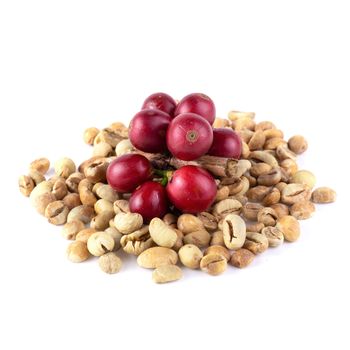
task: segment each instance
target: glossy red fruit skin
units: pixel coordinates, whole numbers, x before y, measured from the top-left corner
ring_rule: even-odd
[[[159,110],[149,109],[138,112],[131,121],[129,129],[129,138],[134,147],[142,151],[152,153],[161,153],[167,150],[166,143],[166,133],[172,118],[166,113]]]
[[[159,183],[152,181],[147,181],[134,191],[131,196],[129,200],[130,210],[133,213],[139,213],[143,218],[145,222],[149,222],[152,218],[156,217],[161,218],[167,213],[168,205],[167,197],[165,188]]]
[[[215,119],[216,111],[214,103],[207,95],[200,93],[193,93],[184,97],[178,104],[175,111],[175,116],[184,113],[194,113],[199,115],[208,121],[212,125]]]
[[[236,132],[231,129],[227,128],[218,128],[213,130],[213,142],[211,147],[208,152],[208,154],[214,156],[232,158],[239,159],[241,155],[242,149],[242,143],[241,138]]]
[[[109,184],[112,188],[118,192],[124,193],[128,193],[133,191],[137,187],[149,179],[152,175],[152,170],[151,165],[147,158],[141,155],[137,154],[127,154],[118,157],[118,158],[111,162],[107,169],[107,180]]]
[[[169,95],[165,93],[159,92],[151,95],[146,98],[142,106],[142,109],[154,109],[162,111],[168,114],[172,117],[174,116],[175,109],[177,104],[175,100]]]
[[[214,179],[205,169],[195,166],[188,165],[190,166],[185,166],[175,171],[166,188],[167,194],[170,201],[177,208],[183,212],[194,214],[205,211],[211,206],[215,199],[217,191],[217,187]]]
[[[196,159],[207,153],[207,152],[211,146],[213,138],[213,133],[211,125],[203,118],[193,113],[184,113],[174,118],[170,124],[168,129],[166,138],[169,151],[176,157],[182,160],[186,160],[187,161]]]

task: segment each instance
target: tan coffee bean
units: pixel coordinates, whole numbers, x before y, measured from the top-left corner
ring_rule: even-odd
[[[106,180],[106,173],[108,166],[108,162],[106,158],[96,157],[96,159],[90,162],[84,169],[84,173],[85,177],[93,183],[101,182],[105,182]]]
[[[30,163],[29,170],[32,171],[32,170],[37,171],[44,175],[45,174],[47,173],[50,167],[50,161],[46,158],[39,158]]]
[[[163,265],[174,265],[178,262],[178,257],[177,253],[173,250],[169,248],[161,247],[153,247],[144,251],[138,256],[137,261],[138,265],[144,268],[156,268]]]
[[[266,226],[274,226],[278,217],[277,213],[273,209],[269,207],[265,207],[265,208],[260,209],[257,216],[257,219],[259,223],[263,223]]]
[[[224,218],[223,223],[223,235],[225,246],[229,249],[235,250],[240,248],[243,246],[246,236],[246,225],[244,221],[240,216],[233,214],[229,214]]]
[[[54,166],[56,175],[65,178],[66,180],[69,176],[70,175],[76,171],[76,167],[74,162],[69,158],[61,158],[56,162]]]
[[[255,222],[255,223],[246,224],[246,229],[248,233],[248,231],[251,232],[261,232],[262,230],[265,226],[263,223],[259,222]]]
[[[292,175],[290,183],[295,183],[302,184],[308,186],[311,190],[315,185],[316,181],[316,177],[315,176],[312,172],[305,170],[300,170],[298,171]]]
[[[297,240],[299,238],[300,234],[300,226],[298,221],[292,216],[288,215],[281,218],[277,220],[276,228],[277,228],[282,231],[285,240],[289,242],[293,242]]]
[[[182,276],[182,271],[178,266],[174,265],[163,265],[158,267],[154,270],[152,274],[152,278],[155,283],[166,283],[178,280],[183,277]]]
[[[225,246],[223,235],[223,232],[221,231],[215,231],[212,235],[211,242],[210,240],[210,245],[218,245]]]
[[[249,149],[253,151],[256,150],[261,150],[263,147],[265,143],[266,139],[265,135],[262,130],[256,130],[252,137],[248,143]]]
[[[257,123],[255,127],[256,132],[257,131],[260,130],[262,131],[272,129],[276,129],[276,126],[270,121],[263,121],[258,123]]]
[[[198,217],[202,222],[204,226],[204,228],[210,231],[216,230],[218,226],[217,224],[217,220],[215,216],[208,212],[203,212],[196,215],[198,216]]]
[[[225,257],[227,261],[229,261],[231,256],[231,255],[228,249],[227,248],[220,245],[213,245],[211,246],[210,246],[204,251],[204,255],[215,254],[219,254]]]
[[[35,186],[36,186],[42,182],[46,180],[44,175],[38,171],[34,170],[30,170],[28,173],[28,175],[33,181]]]
[[[120,141],[117,145],[115,149],[116,154],[118,157],[125,154],[130,153],[134,150],[134,148],[132,144],[129,139],[125,139],[125,140]]]
[[[302,220],[310,218],[315,211],[315,206],[312,202],[308,201],[302,201],[296,203],[291,206],[290,210],[290,214],[298,220]]]
[[[250,250],[252,253],[257,254],[264,252],[268,248],[269,244],[267,237],[263,234],[255,232],[247,232],[246,234],[246,238],[245,242],[243,246],[246,249]]]
[[[319,187],[312,192],[312,201],[319,204],[335,202],[336,198],[336,192],[330,188],[328,187]]]
[[[268,139],[267,139],[264,145],[264,150],[275,150],[278,146],[282,145],[286,145],[287,143],[283,138],[277,137],[273,137]],[[265,136],[266,138],[266,135]]]
[[[261,204],[257,203],[246,203],[242,208],[242,214],[244,218],[248,220],[255,221],[257,220],[258,212],[263,208],[264,208]]]
[[[40,183],[31,191],[29,198],[32,205],[35,206],[36,201],[39,196],[45,193],[51,193],[53,184],[48,181],[44,181]]]
[[[250,189],[249,188],[255,187],[257,183],[257,179],[248,172],[246,174],[245,172],[245,177],[246,177],[249,183],[249,187],[246,192]]]
[[[271,154],[270,155],[269,151],[254,151],[250,153],[249,158],[254,161],[258,161],[263,162],[268,164],[273,168],[278,168],[278,162],[276,158]]]
[[[64,198],[67,195],[68,191],[65,181],[65,179],[61,178],[54,183],[52,190],[52,193],[55,195],[56,199],[60,200]]]
[[[119,250],[121,247],[121,241],[120,243],[122,236],[123,238],[123,234],[119,232],[116,228],[110,227],[103,231],[108,234],[113,238],[115,243],[114,247],[114,251]]]
[[[286,205],[282,203],[277,203],[270,206],[272,207],[270,208],[274,209],[274,210],[277,215],[278,219],[284,216],[290,215],[289,214],[289,207]]]
[[[264,163],[256,163],[251,167],[250,172],[250,174],[255,177],[260,177],[258,176],[263,175],[269,173],[272,169],[271,165]]]
[[[69,213],[67,218],[67,222],[70,222],[74,220],[79,220],[85,223],[85,224],[89,223],[94,216],[94,210],[92,207],[85,205],[79,205],[81,206],[74,207]]]
[[[191,244],[185,244],[180,248],[178,252],[179,258],[182,264],[187,267],[192,269],[196,269],[200,267],[200,262],[203,256],[203,254],[199,248],[195,245]]]
[[[255,202],[261,202],[264,198],[271,190],[269,187],[258,185],[260,186],[257,186],[248,190],[247,195],[248,199]]]
[[[213,124],[213,128],[222,128],[229,127],[230,125],[230,124],[229,120],[222,118],[220,118],[216,117]]]
[[[178,252],[179,250],[183,245],[183,240],[184,236],[182,232],[179,230],[175,228],[174,227],[174,231],[175,231],[177,235],[177,239],[174,245],[173,245],[172,249]]]
[[[97,232],[96,229],[91,228],[87,228],[78,232],[75,239],[77,240],[75,241],[80,241],[86,243],[88,242],[88,240],[92,234],[96,233]]]
[[[87,247],[90,253],[95,256],[100,256],[104,254],[113,250],[114,246],[114,239],[108,233],[102,232],[96,232],[91,235],[88,239],[87,243]]]
[[[67,218],[69,211],[68,207],[66,206],[65,205],[63,201],[54,201],[50,203],[46,206],[45,212],[45,216],[48,220],[51,223],[55,225],[61,225],[66,223],[67,222]]]
[[[140,229],[130,234],[125,235],[120,239],[120,243],[124,251],[129,254],[135,255],[139,255],[146,250],[151,247],[154,243],[151,237],[150,236],[148,226],[145,226]]]
[[[81,173],[79,172],[75,172],[70,175],[69,176],[66,181],[66,185],[69,191],[71,192],[78,193],[78,187],[79,183],[86,177]]]
[[[161,219],[157,218],[153,218],[150,223],[149,228],[150,235],[154,242],[159,246],[170,248],[174,246],[176,242],[178,237],[176,233],[176,231],[166,224]]]
[[[230,264],[235,267],[239,268],[243,268],[246,267],[254,260],[255,256],[251,251],[247,249],[242,248],[233,252],[233,253],[230,260]]]
[[[64,225],[62,231],[62,235],[65,239],[70,240],[75,240],[77,234],[85,228],[85,224],[82,221],[78,220],[74,220]]]
[[[81,203],[79,194],[75,193],[70,193],[64,197],[63,200],[66,206],[71,210],[76,207],[80,206],[83,203]]]
[[[114,222],[115,226],[121,233],[125,234],[129,234],[141,228],[143,224],[143,219],[141,215],[137,213],[119,213],[115,215]]]
[[[123,140],[123,138],[118,131],[114,130],[111,128],[103,128],[96,137],[94,141],[94,145],[95,145],[100,142],[105,142],[109,144],[113,148],[115,148],[119,142]]]
[[[122,266],[122,260],[118,257],[116,253],[112,252],[109,252],[99,257],[98,262],[100,269],[104,272],[110,274],[114,274],[120,271],[120,270]]]
[[[215,204],[213,208],[213,214],[220,218],[222,218],[230,214],[239,214],[242,208],[242,204],[237,200],[228,198],[228,199],[223,200]]]
[[[298,166],[295,160],[291,159],[284,159],[284,160],[280,162],[280,167],[285,170],[288,175],[291,176],[297,172],[298,170]]]
[[[262,132],[264,132],[266,140],[273,139],[271,138],[276,138],[283,139],[284,137],[284,136],[283,132],[279,129],[266,129]]]
[[[279,168],[273,168],[275,169],[271,169],[268,173],[262,174],[259,176],[257,180],[259,185],[267,186],[271,186],[275,185],[280,182],[281,178],[281,172]]]
[[[279,145],[276,149],[275,151],[278,159],[280,160],[278,161],[282,161],[286,159],[291,159],[295,161],[296,159],[296,154],[289,149],[287,145]]]
[[[91,228],[95,228],[98,231],[102,231],[106,230],[109,226],[109,222],[113,217],[114,219],[115,213],[112,211],[106,211],[100,213],[91,220],[90,226]]]
[[[123,137],[128,137],[128,128],[121,122],[114,122],[108,127]]]
[[[291,151],[297,154],[300,154],[306,151],[308,147],[308,144],[306,140],[303,136],[297,135],[295,135],[288,140],[288,146]]]
[[[296,184],[292,183],[294,184],[289,184],[282,190],[282,194],[281,199],[284,204],[291,205],[297,202],[302,201],[309,200],[311,196],[311,192],[309,188],[305,185],[301,184]]]
[[[67,256],[70,261],[76,263],[82,262],[88,259],[90,255],[88,250],[87,247],[86,243],[79,241],[75,241],[71,243],[70,243],[67,249]]]
[[[94,209],[97,214],[99,214],[103,212],[111,212],[115,214],[114,211],[113,207],[113,203],[107,200],[103,199],[98,199],[94,205]]]
[[[173,227],[177,227],[177,223],[178,217],[175,215],[171,213],[168,213],[164,215],[163,220],[166,224]]]
[[[95,145],[94,144],[92,155],[94,157],[106,157],[114,155],[115,153],[112,147],[112,146],[105,142],[101,142]]]
[[[200,267],[202,271],[206,272],[211,275],[215,276],[220,274],[224,272],[226,270],[227,266],[227,261],[225,257],[220,254],[208,254],[203,257],[200,262]]]
[[[198,246],[199,248],[203,248],[208,246],[211,239],[210,235],[206,230],[202,229],[201,230],[195,231],[185,235],[183,239],[184,243],[187,244],[192,244]]]
[[[227,199],[230,193],[229,188],[228,186],[223,186],[217,190],[216,199],[215,197],[215,202],[218,202],[222,200]]]
[[[281,197],[281,193],[278,188],[274,187],[275,188],[270,188],[268,193],[263,197],[261,203],[265,206],[270,206],[279,202]],[[276,187],[278,185],[277,183]]]
[[[89,127],[91,128],[87,128],[84,132],[83,137],[84,142],[89,145],[92,145],[94,142],[95,137],[98,135],[99,131],[100,130],[94,127]]]
[[[268,240],[269,247],[276,247],[282,244],[284,240],[284,236],[281,230],[276,227],[268,226],[264,228],[261,233],[265,236]]]
[[[115,190],[114,191],[110,185],[101,184],[96,190],[96,193],[99,198],[108,200],[109,201],[113,203],[119,199],[119,195],[118,194]]]
[[[20,191],[24,196],[29,197],[30,193],[31,193],[35,186],[34,182],[31,177],[25,175],[21,175],[18,181],[18,183]]]
[[[240,139],[244,142],[248,144],[250,140],[254,134],[254,131],[247,129],[242,129],[244,130],[240,130],[237,132],[240,137]]]
[[[130,212],[129,203],[128,201],[124,199],[119,199],[121,200],[116,200],[113,204],[114,211],[116,214],[121,213],[126,213]]]
[[[281,182],[277,184],[276,184],[274,188],[275,188],[281,192],[282,192],[284,188],[288,185],[286,182]]]
[[[204,228],[204,226],[201,220],[197,217],[191,214],[183,214],[181,215],[180,215],[177,221],[177,226],[179,230],[183,232],[184,236],[192,232],[200,230]]]
[[[250,153],[249,146],[247,145],[248,144],[242,141],[242,148],[241,157],[247,159],[250,155]]]
[[[49,204],[56,201],[56,197],[51,193],[43,193],[42,195],[36,196],[33,202],[34,204],[33,203],[34,208],[38,211],[39,214],[44,215],[45,215],[45,211]],[[32,193],[34,192],[33,190]]]

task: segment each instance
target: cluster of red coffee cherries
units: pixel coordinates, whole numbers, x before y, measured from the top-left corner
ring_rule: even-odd
[[[148,153],[171,153],[174,157],[186,161],[194,160],[206,154],[213,156],[238,159],[241,154],[241,138],[230,128],[213,128],[216,110],[213,101],[206,95],[199,93],[193,93],[186,96],[178,103],[170,96],[164,93],[156,93],[149,96],[142,105],[142,110],[135,115],[131,121],[129,128],[129,137],[131,142],[136,149]],[[153,169],[148,159],[142,155],[135,153],[120,156],[109,165],[107,172],[107,181],[117,192],[126,193],[132,192],[129,202],[131,211],[140,213],[146,222],[155,217],[162,217],[172,205],[183,212],[196,213],[207,210],[215,199],[217,188],[215,181],[210,173],[198,166],[186,165],[173,172],[163,171],[164,175],[171,175],[166,184],[152,181],[153,176],[162,172]]]

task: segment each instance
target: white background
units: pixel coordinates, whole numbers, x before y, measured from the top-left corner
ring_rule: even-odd
[[[133,1],[9,1],[0,1],[0,81],[2,221],[0,247],[0,349],[74,349],[107,348],[197,349],[201,348],[250,349],[299,349],[304,348],[349,349],[349,248],[348,207],[349,183],[347,170],[349,133],[346,126],[349,118],[350,69],[349,38],[350,29],[348,1]],[[257,120],[272,120],[289,136],[300,133],[306,136],[311,147],[300,159],[301,168],[311,169],[317,176],[319,185],[329,185],[338,191],[338,203],[319,207],[311,220],[301,223],[302,235],[298,242],[270,250],[257,258],[250,268],[242,270],[230,268],[223,276],[211,277],[198,271],[184,270],[184,278],[175,284],[153,285],[150,271],[138,268],[133,258],[125,259],[122,272],[111,276],[101,273],[95,260],[80,265],[68,262],[65,257],[67,242],[60,236],[60,229],[51,226],[30,207],[30,202],[17,191],[17,177],[27,170],[28,162],[44,155],[53,161],[62,156],[70,156],[78,163],[89,156],[91,151],[82,141],[82,131],[89,126],[103,127],[118,119],[127,123],[138,110],[145,96],[157,91],[167,92],[177,98],[194,91],[207,93],[216,103],[218,116],[225,116],[230,109],[257,111]]]

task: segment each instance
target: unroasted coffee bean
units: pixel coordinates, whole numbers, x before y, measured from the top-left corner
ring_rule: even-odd
[[[259,185],[267,186],[271,186],[275,185],[280,182],[281,178],[281,172],[279,168],[273,168],[275,169],[271,169],[268,173],[262,174],[259,176],[257,180]]]
[[[67,222],[70,222],[74,220],[79,220],[85,223],[86,224],[90,222],[94,215],[94,210],[92,207],[85,205],[79,205],[81,206],[74,207],[69,213],[67,218]]]
[[[84,142],[87,144],[92,145],[94,142],[95,137],[98,135],[99,131],[100,130],[94,127],[90,127],[85,130],[83,136]]]
[[[223,234],[224,242],[227,248],[235,250],[240,248],[243,246],[246,236],[246,225],[244,221],[240,216],[233,214],[229,214],[224,218],[223,223]]]
[[[66,181],[66,185],[69,191],[71,192],[78,193],[78,186],[80,182],[81,181],[83,180],[85,176],[81,173],[79,172],[75,172],[70,175],[69,176]]]
[[[248,190],[247,195],[248,199],[254,202],[261,202],[267,194],[271,191],[269,187],[259,185],[261,186],[257,186]]]
[[[253,160],[254,161],[258,161],[263,162],[268,164],[273,168],[278,168],[278,162],[276,158],[271,154],[270,155],[269,151],[255,151],[250,153],[249,158]]]
[[[233,252],[233,253],[230,260],[230,264],[238,268],[242,268],[246,267],[254,260],[255,256],[251,251],[247,249],[242,248]]]
[[[119,213],[115,216],[114,221],[115,226],[121,233],[125,234],[129,234],[141,228],[143,224],[143,220],[141,215],[137,213]]]
[[[42,182],[46,180],[44,175],[38,171],[34,170],[30,170],[28,173],[28,175],[33,181],[35,185],[36,186]]]
[[[278,188],[274,187],[275,188],[270,188],[268,193],[262,198],[261,203],[265,206],[270,206],[279,202],[280,201],[281,195],[280,191]],[[276,187],[278,185],[277,183]]]
[[[80,206],[82,204],[80,198],[79,194],[75,193],[70,193],[64,197],[63,200],[66,206],[71,210],[76,207]]]
[[[204,225],[202,221],[197,217],[191,214],[183,214],[181,215],[180,215],[177,221],[177,225],[178,229],[184,233],[184,235],[188,234],[192,232],[200,230],[204,228]]]
[[[112,252],[110,252],[100,256],[98,261],[100,269],[104,272],[110,274],[114,274],[120,271],[120,270],[122,266],[122,260],[118,257],[116,253]]]
[[[38,211],[39,214],[44,215],[45,215],[45,211],[49,204],[56,201],[56,197],[51,193],[48,192],[41,194],[33,199],[33,204],[34,208]],[[34,192],[33,190],[32,194]]]
[[[97,214],[99,214],[103,212],[111,212],[115,214],[114,211],[113,207],[113,203],[110,202],[104,199],[98,199],[94,205],[94,209]]]
[[[284,240],[284,236],[282,231],[276,227],[268,226],[264,228],[261,233],[265,236],[268,240],[269,247],[276,247],[282,244]]]
[[[211,237],[209,233],[206,230],[202,229],[201,230],[195,231],[185,235],[183,239],[184,243],[187,244],[192,244],[198,246],[199,248],[203,248],[209,245],[209,244]]]
[[[158,218],[153,218],[150,223],[149,225],[149,229],[150,235],[154,242],[159,246],[171,248],[175,245],[178,236],[177,235],[175,230],[168,225],[162,220]]]
[[[336,192],[330,188],[326,187],[320,187],[316,189],[315,189],[312,194],[312,201],[319,204],[335,202],[336,198]]]
[[[260,122],[255,125],[255,129],[256,131],[260,130],[265,131],[263,130],[274,129],[277,127],[270,121],[262,121]]]
[[[201,270],[208,273],[209,274],[214,276],[218,275],[222,273],[226,270],[227,266],[227,261],[225,257],[220,254],[212,254],[214,253],[206,255],[201,259],[200,266]]]
[[[101,182],[105,182],[106,180],[106,172],[108,167],[108,163],[106,158],[99,158],[91,162],[84,169],[84,171],[85,177],[93,183]]]
[[[280,167],[286,171],[286,172],[290,177],[298,171],[298,166],[294,159],[286,159],[280,162]]]
[[[257,217],[258,222],[262,223],[266,226],[274,226],[278,217],[277,213],[273,209],[269,207],[266,207],[259,210]]]
[[[278,138],[282,139],[284,138],[284,134],[283,133],[280,129],[275,129],[275,128],[273,129],[265,129],[264,132],[266,139],[267,140],[274,138]]]
[[[291,205],[297,202],[302,201],[309,200],[311,196],[311,192],[309,188],[305,185],[301,184],[289,184],[282,190],[282,194],[281,199],[284,204]]]
[[[285,160],[286,159],[291,159],[295,161],[296,159],[296,154],[289,149],[288,146],[284,145],[281,145],[276,148],[276,152],[277,158],[281,161]]]
[[[57,161],[54,166],[56,175],[67,179],[69,176],[70,175],[75,172],[76,168],[75,163],[69,158],[62,158]]]
[[[78,232],[75,239],[77,240],[75,241],[80,241],[86,243],[92,234],[96,233],[97,231],[95,229],[91,228],[87,228]]]
[[[120,243],[124,251],[129,254],[135,255],[139,255],[144,251],[151,247],[154,243],[151,237],[150,236],[148,226],[143,226],[142,228],[130,234],[125,235],[120,239]]]
[[[215,204],[213,208],[213,214],[217,216],[218,218],[222,218],[230,214],[239,214],[241,210],[242,206],[242,204],[237,200],[228,198],[228,199],[223,200]]]
[[[109,226],[109,222],[115,215],[113,211],[106,211],[100,213],[91,220],[90,226],[98,231],[102,231],[108,228]]]
[[[101,184],[96,190],[96,193],[99,198],[108,200],[109,201],[113,203],[119,199],[119,197],[118,193],[114,190],[112,188],[110,185]]]
[[[259,177],[261,175],[269,173],[272,169],[271,165],[261,162],[263,163],[256,163],[252,166],[250,170],[250,174],[255,177]]]
[[[137,261],[138,265],[144,268],[156,268],[163,265],[174,265],[178,262],[178,257],[177,253],[173,250],[169,248],[161,247],[153,247],[148,249],[143,252],[138,256]]]
[[[46,206],[45,212],[45,216],[48,220],[51,223],[55,225],[61,225],[66,223],[69,210],[67,206],[65,205],[63,201],[54,201],[50,203]]]
[[[182,277],[182,271],[178,266],[174,265],[163,265],[158,267],[154,270],[152,274],[152,278],[155,283],[166,283],[178,280]]]
[[[182,264],[187,267],[192,269],[196,269],[200,267],[200,262],[203,256],[203,254],[199,248],[195,245],[191,244],[185,244],[180,248],[178,252],[179,258]]]
[[[274,210],[277,215],[278,219],[284,216],[290,215],[289,214],[289,207],[286,205],[282,203],[277,203],[270,206],[272,207],[270,208],[274,209]]]
[[[295,135],[288,140],[288,146],[290,149],[292,151],[297,154],[300,154],[306,151],[308,147],[308,144],[306,140],[303,136],[297,135]]]
[[[243,246],[246,249],[250,250],[252,253],[257,254],[264,252],[268,248],[269,244],[267,237],[263,234],[255,232],[247,232],[246,234],[246,238],[245,242]]]
[[[114,155],[115,153],[112,147],[112,146],[105,142],[101,142],[99,143],[94,145],[93,150],[92,156],[95,156],[106,157]]]
[[[223,186],[217,190],[216,199],[215,197],[215,202],[218,202],[222,200],[227,199],[230,194],[230,191],[228,186]]]
[[[202,222],[204,226],[204,228],[210,231],[216,230],[217,228],[217,220],[215,216],[208,212],[202,212],[197,215],[198,217]]]
[[[250,232],[261,232],[262,230],[265,226],[263,223],[259,222],[254,222],[256,223],[250,223],[246,225],[246,230]]]
[[[310,218],[315,211],[315,206],[312,202],[308,201],[303,201],[295,203],[291,206],[290,210],[290,214],[296,218],[298,220],[302,220]]]
[[[34,188],[35,186],[34,182],[31,177],[25,175],[21,175],[18,181],[18,183],[20,191],[24,196],[29,197],[29,196]]]
[[[67,249],[67,256],[70,261],[76,263],[82,262],[88,259],[90,255],[88,250],[87,247],[86,243],[79,241],[75,241],[71,243],[70,244]]]
[[[204,255],[215,254],[219,254],[225,257],[227,261],[229,261],[231,256],[231,255],[228,249],[227,248],[220,245],[211,245],[213,246],[209,246],[204,252]]]
[[[253,151],[262,149],[265,143],[266,138],[265,135],[262,130],[257,130],[252,136],[249,141],[248,143],[249,149]]]
[[[267,139],[264,145],[264,149],[267,150],[275,150],[278,146],[282,145],[286,145],[288,143],[280,137],[272,137],[268,139]],[[266,138],[266,133],[265,136]]]
[[[90,253],[95,256],[100,256],[104,254],[113,250],[114,246],[114,239],[108,233],[102,232],[94,232],[88,239],[87,243],[87,247]]]
[[[59,178],[58,180],[54,182],[52,190],[52,193],[55,195],[56,199],[60,200],[64,198],[67,194],[68,192],[66,184],[64,178]]]
[[[225,246],[223,235],[223,232],[221,231],[215,231],[212,235],[211,242],[210,240],[210,245],[218,245]]]
[[[128,201],[124,199],[119,199],[121,200],[117,200],[113,203],[113,207],[114,211],[116,214],[121,213],[126,213],[130,212],[129,203]]]
[[[65,224],[62,230],[62,235],[65,239],[70,240],[74,240],[76,239],[76,235],[85,228],[85,226],[83,222],[79,220],[75,220]]]
[[[292,175],[290,183],[297,183],[302,184],[308,186],[311,190],[315,185],[316,181],[316,177],[315,176],[312,172],[305,170],[299,170],[294,174]]]
[[[117,145],[115,149],[116,154],[118,157],[125,154],[130,153],[134,150],[134,148],[132,144],[129,139],[125,139],[125,140],[120,141]]]
[[[289,215],[281,218],[277,220],[276,228],[277,228],[282,231],[285,240],[289,242],[293,242],[297,240],[299,238],[300,234],[300,227],[299,223],[295,217]]]
[[[30,163],[29,170],[32,171],[32,170],[37,171],[44,175],[45,174],[47,173],[50,167],[50,161],[46,158],[39,158]]]
[[[258,212],[263,208],[264,208],[261,204],[257,203],[246,203],[242,208],[242,214],[246,220],[256,221],[257,220]]]

